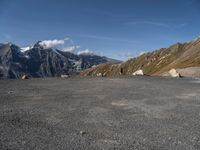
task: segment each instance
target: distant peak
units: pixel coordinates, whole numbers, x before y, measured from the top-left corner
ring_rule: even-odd
[[[1,44],[10,46],[14,45],[16,45],[11,42],[6,42]]]
[[[40,44],[41,41],[39,41],[34,44],[30,44],[29,46],[23,47],[21,48],[21,52],[25,52],[30,50],[34,48],[38,48],[36,49],[40,48],[38,49],[44,49]]]
[[[35,48],[44,48],[44,46],[42,46],[41,42],[43,41],[39,41],[37,42],[32,46]]]

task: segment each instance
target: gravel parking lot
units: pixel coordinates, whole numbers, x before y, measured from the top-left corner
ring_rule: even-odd
[[[81,78],[75,77],[66,79],[58,78],[34,79],[24,80],[0,80],[0,150],[35,150],[46,149],[50,150],[83,149],[122,149],[155,150],[159,149],[184,150],[195,150],[200,149],[200,79],[183,78],[179,79],[175,79],[159,77],[132,77],[110,78]]]

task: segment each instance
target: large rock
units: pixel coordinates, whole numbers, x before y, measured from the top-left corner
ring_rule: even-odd
[[[177,71],[176,69],[172,69],[169,71],[169,75],[172,77],[180,77],[181,76]]]
[[[102,77],[103,76],[102,73],[97,73],[97,77]]]
[[[29,79],[28,75],[23,75],[21,79],[24,80]]]
[[[136,76],[137,75],[144,75],[143,70],[140,69],[140,70],[135,71],[132,75]]]
[[[69,75],[61,75],[61,78],[69,78]]]

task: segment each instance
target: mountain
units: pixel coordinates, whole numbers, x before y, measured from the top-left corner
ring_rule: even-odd
[[[0,44],[0,78],[14,78],[20,76],[22,72],[26,73],[27,66],[28,62],[28,60],[25,55],[21,52],[19,47],[10,43],[6,44]]]
[[[23,75],[27,75],[31,77],[55,77],[60,76],[64,74],[77,74],[84,69],[86,69],[97,65],[103,63],[119,63],[119,61],[110,59],[106,57],[103,57],[92,54],[84,55],[77,55],[73,53],[61,51],[56,49],[50,48],[44,48],[44,47],[40,45],[40,41],[26,49],[21,49],[21,48],[11,43],[1,44],[0,45],[0,79],[13,78],[19,78],[23,76]]]
[[[94,68],[88,69],[82,72],[81,73],[82,76],[97,76],[100,74],[106,76],[132,75],[136,70],[142,69],[145,75],[163,75],[171,69],[173,68],[177,69],[181,72],[183,69],[186,70],[190,70],[190,72],[193,67],[193,72],[197,71],[198,70],[199,71],[200,69],[194,70],[196,68],[200,67],[200,37],[190,42],[182,43],[178,43],[173,45],[168,48],[162,48],[158,50],[152,52],[146,53],[138,57],[129,60],[120,64],[101,64]],[[196,72],[194,76],[200,76],[200,72]]]
[[[82,70],[89,68],[91,68],[91,66],[94,67],[100,64],[106,64],[104,63],[109,64],[116,64],[121,63],[121,61],[105,57],[106,56],[100,56],[92,54],[86,55],[88,54],[83,54],[79,55],[79,56],[83,62],[84,62],[82,68],[84,69]]]

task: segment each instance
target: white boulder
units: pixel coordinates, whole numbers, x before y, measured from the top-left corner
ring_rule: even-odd
[[[180,75],[177,71],[176,69],[172,69],[169,71],[169,75],[172,77],[180,77]]]
[[[69,75],[61,75],[61,78],[69,78]]]
[[[98,77],[102,77],[102,73],[98,73],[97,76]]]
[[[24,75],[20,78],[23,80],[29,79],[28,75]]]
[[[132,75],[134,76],[139,75],[144,75],[143,70],[140,69],[140,70],[135,71]]]

